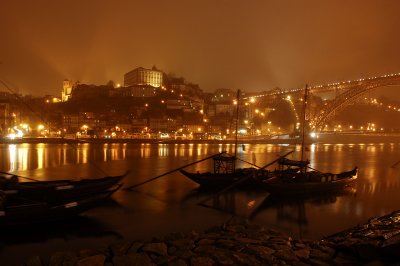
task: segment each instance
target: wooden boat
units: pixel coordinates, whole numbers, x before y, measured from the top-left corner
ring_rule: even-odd
[[[257,185],[258,183],[255,179],[256,175],[258,180],[262,180],[268,178],[272,176],[270,172],[266,170],[259,171],[254,168],[242,168],[238,169],[235,169],[235,172],[229,173],[216,173],[208,172],[198,173],[188,172],[182,169],[178,171],[191,180],[199,184],[201,189],[220,189],[228,186],[246,177],[251,176],[240,186],[245,187],[251,187]]]
[[[345,188],[357,179],[358,169],[356,166],[353,170],[339,173],[338,174],[324,173],[318,171],[300,172],[289,174],[281,174],[267,180],[260,180],[260,185],[269,192],[273,194],[302,194],[321,193]]]
[[[81,196],[54,203],[43,201],[37,201],[30,199],[19,197],[10,197],[6,194],[4,192],[0,193],[0,226],[9,226],[35,223],[48,222],[66,219],[77,215],[83,212],[98,206],[107,199],[123,185],[118,184],[115,188],[96,192],[90,195]]]
[[[207,172],[199,173],[189,172],[182,169],[179,170],[182,174],[198,184],[199,184],[201,189],[219,189],[227,187],[239,181],[239,180],[246,179],[238,188],[259,188],[259,183],[268,179],[284,173],[286,174],[295,173],[300,169],[296,168],[288,168],[281,170],[270,170],[251,168],[238,168],[231,172]]]
[[[125,174],[116,176],[110,176],[94,179],[68,180],[41,181],[33,182],[19,182],[15,175],[10,178],[4,177],[0,177],[0,189],[9,197],[22,197],[37,201],[43,201],[55,203],[56,202],[60,202],[77,197],[89,195],[109,189],[117,185],[128,173],[127,171]]]

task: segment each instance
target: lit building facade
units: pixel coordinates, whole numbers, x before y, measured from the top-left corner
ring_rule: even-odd
[[[163,74],[161,71],[154,69],[156,68],[151,69],[147,69],[140,67],[129,72],[124,75],[124,86],[126,87],[138,85],[149,85],[153,87],[161,87],[163,83]]]
[[[71,97],[72,93],[73,85],[72,81],[68,80],[64,80],[63,83],[62,96],[61,98],[63,102],[64,102],[68,101]]]

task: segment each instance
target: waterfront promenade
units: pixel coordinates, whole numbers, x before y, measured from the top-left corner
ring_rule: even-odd
[[[86,143],[100,144],[103,143],[148,143],[161,144],[159,143],[170,144],[202,143],[217,144],[234,144],[236,139],[224,139],[220,140],[214,139],[188,139],[184,140],[180,139],[161,139],[139,138],[113,138],[109,139],[103,138],[77,138],[73,139],[69,138],[41,138],[27,138],[11,139],[3,138],[0,142],[13,144],[24,143],[53,143],[58,144],[69,143],[73,144]],[[313,137],[307,136],[305,142],[307,144],[339,144],[374,143],[400,143],[400,133],[376,133],[370,134],[348,133],[319,133]],[[289,137],[286,135],[272,137],[268,136],[253,136],[239,137],[237,141],[240,144],[300,144],[302,140],[298,137]]]

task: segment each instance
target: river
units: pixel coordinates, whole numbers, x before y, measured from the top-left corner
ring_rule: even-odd
[[[322,171],[337,172],[350,170],[355,166],[359,166],[359,175],[352,187],[338,193],[309,198],[281,199],[275,200],[262,191],[233,191],[223,195],[217,200],[205,203],[210,206],[218,204],[218,209],[200,206],[196,204],[209,195],[197,192],[197,185],[177,172],[148,183],[132,191],[121,190],[114,193],[112,202],[82,214],[79,218],[63,223],[43,226],[37,225],[22,227],[14,231],[6,231],[2,229],[0,245],[0,261],[9,263],[22,262],[28,257],[36,254],[46,256],[57,251],[76,250],[88,248],[97,248],[126,239],[148,239],[154,236],[162,237],[170,232],[200,230],[222,223],[234,215],[247,218],[255,223],[282,231],[296,238],[311,239],[318,239],[367,221],[371,217],[378,216],[400,209],[400,163],[395,167],[391,167],[400,160],[400,143],[374,143],[372,144],[314,144],[306,147],[305,157],[311,160],[311,167]],[[37,143],[39,144],[0,144],[1,170],[39,180],[94,178],[106,175],[119,175],[130,169],[129,175],[124,179],[124,186],[128,187],[189,163],[222,151],[234,152],[234,145],[228,144],[100,144],[79,144],[75,145]],[[298,159],[301,146],[264,144],[243,144],[238,149],[239,158],[262,166],[276,159],[278,155],[295,149],[295,153],[288,158]],[[187,168],[194,171],[204,171],[212,169],[212,159]],[[244,163],[239,163],[239,167],[249,167]]]

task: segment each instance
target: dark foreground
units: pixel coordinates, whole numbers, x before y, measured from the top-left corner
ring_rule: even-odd
[[[218,265],[349,265],[397,265],[400,261],[400,210],[382,217],[371,219],[366,223],[318,241],[296,240],[275,231],[234,218],[221,225],[207,230],[203,232],[173,233],[162,238],[154,238],[149,241],[125,241],[99,249],[93,250],[89,248],[75,252],[58,252],[46,258],[36,256],[29,259],[23,265],[36,266],[77,265],[81,266],[98,265],[138,265],[142,266],[149,265],[191,265],[195,266]]]

